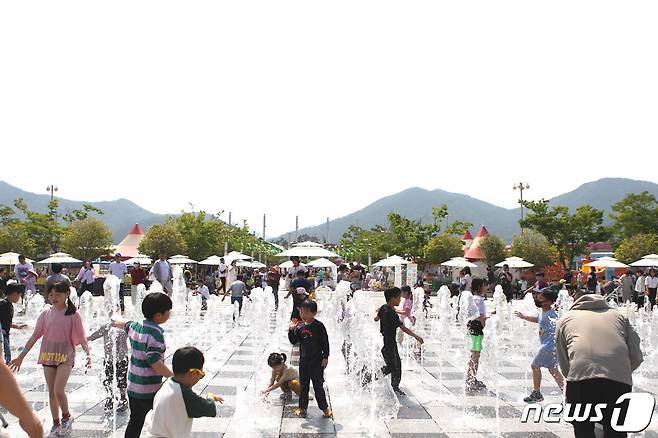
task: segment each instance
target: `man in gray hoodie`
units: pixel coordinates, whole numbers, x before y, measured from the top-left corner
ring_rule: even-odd
[[[626,433],[620,433],[613,430],[610,424],[613,409],[618,397],[632,391],[632,373],[643,361],[639,337],[627,317],[609,306],[604,297],[594,294],[584,294],[575,301],[571,308],[558,323],[556,335],[556,346],[559,365],[567,381],[566,388],[566,402],[572,406],[577,403],[607,404],[607,408],[603,412],[604,419],[602,421],[606,437],[627,437]],[[575,437],[594,437],[594,423],[587,421],[573,424]],[[590,415],[594,414],[593,408]]]

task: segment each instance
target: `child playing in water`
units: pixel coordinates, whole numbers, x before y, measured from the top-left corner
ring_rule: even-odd
[[[196,280],[197,287],[194,292],[194,295],[200,295],[202,304],[201,309],[203,311],[207,310],[207,302],[210,297],[210,293],[208,287],[204,283],[203,279],[200,278]]]
[[[191,388],[205,376],[203,369],[205,359],[203,353],[195,347],[184,347],[179,349],[174,353],[172,361],[173,377],[167,380],[156,394],[153,403],[153,414],[149,437],[154,438],[164,437],[169,438],[188,438],[192,436],[191,432],[194,418],[209,417],[216,417],[216,402],[223,403],[223,398],[208,392],[205,397],[200,397]]]
[[[405,320],[409,320],[412,326],[415,325],[415,317],[412,316],[411,313],[413,306],[413,297],[410,286],[402,286],[401,291],[404,302],[401,310],[395,310],[400,316],[400,320],[404,326]],[[397,334],[397,343],[402,344],[404,337],[404,332],[400,330]]]
[[[473,317],[467,323],[467,329],[471,339],[472,346],[468,366],[466,381],[466,390],[471,391],[486,390],[486,385],[482,382],[476,379],[482,347],[483,331],[486,321],[486,306],[484,301],[485,285],[485,281],[481,278],[476,277],[472,279],[471,290],[473,295],[472,300],[472,305],[474,306]]]
[[[65,436],[71,433],[73,418],[70,413],[65,388],[75,362],[75,347],[80,344],[87,355],[86,362],[87,368],[91,367],[91,361],[90,354],[81,317],[70,298],[70,287],[65,282],[57,282],[52,284],[47,292],[52,306],[42,312],[38,319],[33,333],[18,357],[11,361],[10,366],[14,371],[19,371],[25,357],[38,340],[43,337],[37,364],[42,364],[49,394],[49,403],[53,421],[53,425],[50,432],[51,436]],[[60,408],[62,416],[60,422]]]
[[[556,323],[559,317],[553,307],[559,293],[549,288],[543,288],[534,300],[536,307],[542,309],[538,316],[528,316],[518,311],[514,312],[515,316],[527,321],[539,324],[540,350],[536,355],[531,365],[533,376],[533,390],[529,396],[523,399],[527,403],[538,403],[544,400],[540,390],[542,377],[541,368],[547,368],[561,390],[563,390],[564,382],[563,377],[558,368],[557,356],[555,342]]]
[[[299,374],[298,370],[294,367],[286,364],[287,357],[285,353],[271,353],[268,359],[268,364],[272,369],[272,375],[268,387],[260,393],[265,396],[266,396],[272,391],[278,388],[282,389],[281,399],[288,400],[292,397],[293,392],[299,396],[300,394],[300,387]]]
[[[307,416],[308,395],[312,380],[318,407],[323,411],[325,419],[334,416],[328,405],[323,385],[324,381],[324,370],[328,364],[329,352],[329,342],[326,329],[322,322],[316,319],[317,305],[315,301],[309,299],[301,304],[299,310],[303,323],[290,322],[288,337],[292,344],[300,343],[300,363],[299,367],[300,383],[299,408],[295,411],[296,415],[303,418]]]
[[[104,360],[105,377],[103,384],[108,395],[105,402],[104,410],[108,412],[113,410],[115,400],[113,388],[113,384],[115,373],[120,396],[120,400],[117,409],[118,412],[122,412],[128,409],[128,401],[126,397],[128,362],[128,355],[127,336],[125,331],[117,328],[112,327],[112,323],[108,323],[103,325],[86,339],[89,342],[102,338],[103,339],[105,359]]]

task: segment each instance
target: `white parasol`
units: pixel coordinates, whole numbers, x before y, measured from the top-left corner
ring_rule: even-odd
[[[497,267],[502,267],[507,264],[511,268],[530,268],[536,266],[531,263],[526,261],[520,257],[512,256],[495,265]]]
[[[469,261],[463,257],[455,257],[441,264],[442,266],[455,267],[463,268],[464,267],[475,268],[478,266],[477,265]]]
[[[195,264],[198,262],[196,261],[191,259],[184,255],[174,255],[167,261],[171,264]]]
[[[637,261],[630,264],[630,266],[635,267],[658,267],[658,255],[656,254],[650,254],[645,256],[641,259]]]
[[[325,268],[336,267],[336,264],[325,258],[319,258],[308,263],[310,266],[318,268]]]
[[[52,254],[47,258],[36,263],[39,264],[49,264],[58,263],[63,264],[78,263],[82,263],[82,260],[77,259],[70,256],[69,254],[61,252],[56,253]]]
[[[602,257],[598,259],[587,264],[583,265],[584,267],[605,268],[626,268],[629,266],[620,262],[616,259],[612,257]]]
[[[20,262],[18,262],[18,257],[20,254],[13,252],[5,252],[7,253],[0,254],[0,265],[16,265]],[[26,262],[31,263],[33,262],[33,260],[26,258]]]
[[[281,268],[288,269],[293,268],[293,262],[289,260],[279,265],[277,265]],[[306,266],[302,263],[298,264],[301,266]]]
[[[129,259],[124,262],[127,265],[138,263],[141,265],[149,265],[152,263],[152,259],[145,255],[139,254],[138,255]]]
[[[220,265],[221,261],[220,262],[221,257],[216,255],[212,255],[200,262],[198,263],[201,265],[205,265],[216,266]]]
[[[303,257],[315,258],[326,257],[338,257],[338,255],[324,248],[316,246],[296,246],[280,253],[276,256],[287,257],[294,257],[292,256]]]

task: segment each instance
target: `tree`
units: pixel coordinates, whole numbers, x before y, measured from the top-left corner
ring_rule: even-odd
[[[70,212],[63,215],[64,221],[70,224],[76,221],[80,221],[88,218],[91,212],[100,215],[104,214],[102,210],[89,204],[84,203],[82,210],[78,209],[73,210]]]
[[[484,254],[485,258],[484,260],[487,265],[492,266],[504,260],[506,255],[505,250],[506,245],[504,241],[498,237],[494,235],[486,235],[480,243],[480,247]]]
[[[617,259],[622,262],[628,264],[640,259],[646,255],[651,254],[658,254],[658,234],[637,234],[635,235],[624,239],[617,248],[614,253]]]
[[[35,245],[35,255],[40,255],[49,253],[58,249],[63,233],[63,228],[58,224],[56,219],[57,215],[58,201],[55,199],[49,202],[48,207],[48,213],[41,213],[30,210],[22,198],[19,198],[14,201],[14,206],[25,215],[25,219],[20,223],[25,232],[33,241]]]
[[[603,211],[595,209],[589,205],[578,207],[572,215],[568,208],[563,206],[550,207],[548,200],[543,199],[539,201],[519,201],[523,206],[532,212],[519,222],[522,228],[527,228],[538,232],[545,236],[550,244],[557,250],[558,258],[564,268],[569,267],[576,256],[584,254],[589,243],[608,239],[609,231],[602,225],[603,219]]]
[[[424,255],[427,262],[433,264],[440,264],[454,257],[463,256],[463,244],[459,238],[457,237],[446,235],[441,235],[433,238],[426,244],[424,251]]]
[[[512,254],[522,258],[540,268],[553,264],[556,258],[557,252],[549,243],[545,236],[533,230],[527,230],[520,235],[514,237],[512,243]]]
[[[164,253],[169,256],[177,254],[185,254],[185,242],[174,221],[167,221],[163,224],[155,224],[149,229],[140,243],[138,251],[155,259],[159,256],[160,253]]]
[[[612,228],[615,235],[620,240],[639,234],[658,234],[658,202],[655,196],[646,191],[638,194],[629,194],[622,200],[618,202],[611,207],[615,214],[609,214],[614,221]]]
[[[195,260],[202,260],[211,255],[223,253],[224,240],[227,233],[221,222],[214,218],[208,219],[206,213],[202,211],[198,213],[184,213],[180,216],[176,218],[168,218],[167,221],[175,225],[183,239],[186,250],[186,255]]]
[[[112,245],[112,234],[108,227],[97,218],[87,217],[88,218],[76,220],[69,225],[66,229],[62,241],[62,248],[74,257],[83,260],[93,260],[101,256],[108,254]]]
[[[17,225],[10,225],[0,226],[0,253],[10,252],[10,251],[33,256],[35,253],[35,246],[34,242],[19,224]]]
[[[462,236],[466,230],[470,229],[473,225],[472,223],[458,220],[456,220],[449,224],[444,233],[445,235],[458,236]]]

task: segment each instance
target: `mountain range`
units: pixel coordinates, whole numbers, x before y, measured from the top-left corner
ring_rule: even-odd
[[[483,223],[493,233],[508,241],[519,232],[518,221],[520,217],[520,208],[506,209],[477,199],[464,194],[453,193],[441,190],[429,190],[415,187],[380,199],[354,213],[329,221],[329,242],[338,242],[349,226],[355,224],[365,228],[387,224],[386,216],[390,211],[428,223],[432,222],[431,208],[447,203],[449,214],[448,221],[460,220],[474,223],[473,234]],[[658,184],[650,182],[620,178],[605,178],[584,184],[572,191],[555,197],[550,200],[552,205],[562,205],[573,209],[585,203],[609,213],[611,205],[624,198],[627,194],[647,191],[658,197]],[[139,223],[145,231],[153,224],[163,222],[167,215],[153,213],[126,199],[100,202],[73,201],[57,197],[61,214],[80,208],[86,203],[101,209],[104,213],[101,218],[112,231],[115,242],[119,242],[129,231],[133,224]],[[0,180],[0,204],[12,206],[15,198],[23,198],[31,210],[46,212],[50,195],[27,192]],[[326,223],[316,226],[299,229],[299,233],[324,238],[326,231]],[[287,238],[288,232],[280,237]]]
[[[520,208],[506,209],[474,198],[464,194],[453,193],[441,190],[430,190],[414,187],[378,200],[360,210],[329,222],[329,242],[338,242],[349,226],[357,224],[363,228],[370,228],[376,225],[387,225],[386,215],[391,211],[410,218],[419,219],[424,223],[433,222],[432,208],[447,203],[449,214],[448,221],[460,220],[473,223],[474,227],[470,230],[474,237],[480,225],[485,225],[490,233],[497,235],[507,242],[511,242],[512,237],[520,231],[518,221],[521,215]],[[611,205],[623,199],[627,194],[647,191],[658,198],[658,183],[621,178],[605,178],[586,183],[574,190],[550,199],[551,205],[567,206],[572,210],[586,203],[604,211],[606,223],[610,221],[607,213],[611,212]],[[299,229],[299,235],[305,234],[323,239],[326,234],[326,224]],[[288,232],[280,237],[287,239]]]

